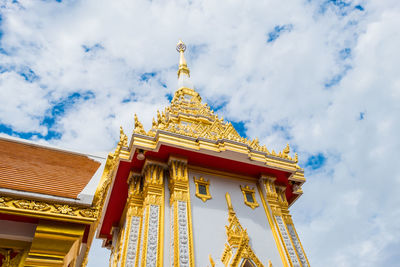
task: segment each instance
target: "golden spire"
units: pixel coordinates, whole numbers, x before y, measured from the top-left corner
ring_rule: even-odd
[[[178,73],[178,78],[180,77],[181,73],[183,73],[190,77],[190,71],[187,65],[184,55],[185,49],[186,51],[186,45],[181,41],[183,40],[179,40],[178,45],[177,43],[176,49],[180,54],[179,66]]]

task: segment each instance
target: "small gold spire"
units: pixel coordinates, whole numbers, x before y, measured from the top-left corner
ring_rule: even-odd
[[[184,55],[185,49],[186,51],[186,45],[181,41],[183,40],[179,40],[178,45],[177,43],[176,49],[180,54],[179,66],[178,73],[178,78],[179,78],[181,73],[183,73],[190,77],[190,71],[187,65]]]
[[[142,134],[146,134],[146,132],[145,132],[142,124],[138,119],[136,112],[134,115],[134,119],[135,125],[134,123],[135,128],[134,129],[134,133]]]

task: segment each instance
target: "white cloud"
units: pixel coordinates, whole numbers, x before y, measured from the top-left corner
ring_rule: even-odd
[[[61,139],[49,141],[61,146],[92,152],[112,150],[118,138],[118,127],[122,124],[129,134],[133,127],[133,113],[137,113],[146,128],[151,127],[151,118],[168,103],[166,95],[176,90],[176,72],[178,57],[174,47],[180,37],[188,44],[187,58],[194,82],[204,100],[215,106],[223,106],[219,111],[226,119],[245,122],[248,136],[257,137],[271,149],[281,150],[288,141],[298,151],[304,166],[308,157],[320,153],[327,159],[318,170],[306,169],[307,182],[304,186],[304,194],[293,207],[294,220],[311,264],[317,266],[396,266],[400,244],[400,198],[397,193],[400,181],[395,152],[399,151],[400,89],[399,46],[400,6],[397,1],[346,1],[350,6],[339,7],[341,1],[292,1],[288,3],[272,1],[243,2],[237,1],[127,1],[72,1],[56,2],[19,1],[20,5],[3,2],[1,28],[2,32],[1,47],[6,53],[0,54],[0,122],[19,132],[33,131],[46,135],[47,130],[41,121],[56,104],[75,93],[91,92],[95,97],[77,100],[58,117],[52,129],[62,133]],[[282,25],[292,25],[290,30],[281,33],[275,41],[267,43],[269,32]],[[30,68],[38,77],[31,83],[17,73],[24,68]],[[96,246],[90,254],[100,257],[103,253]],[[146,81],[140,78],[143,73],[156,73]],[[334,80],[334,84],[326,89],[324,85]],[[347,48],[348,54],[345,59],[341,54]],[[365,11],[353,8],[359,4]],[[89,260],[89,266],[98,266]]]

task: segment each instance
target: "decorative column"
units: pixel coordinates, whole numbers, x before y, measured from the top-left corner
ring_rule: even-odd
[[[296,253],[301,263],[301,266],[305,267],[309,267],[309,263],[304,251],[304,250],[300,242],[292,220],[292,218],[289,212],[288,205],[285,192],[286,191],[286,187],[282,186],[277,186],[278,202],[281,209],[282,216],[283,220],[286,225],[286,228],[288,232],[293,245],[296,251]]]
[[[172,262],[171,266],[184,267],[195,267],[194,258],[193,246],[192,223],[190,205],[189,182],[187,164],[187,160],[174,157],[170,157],[168,162],[170,178],[169,181],[170,196],[171,216],[171,240],[173,252]]]
[[[272,213],[273,225],[277,230],[279,234],[280,240],[284,247],[285,252],[291,266],[298,267],[308,267],[309,265],[307,260],[303,261],[298,252],[294,242],[290,234],[289,228],[287,226],[288,221],[294,230],[294,228],[288,208],[288,203],[286,199],[285,192],[286,187],[280,186],[275,185],[276,178],[271,176],[262,176],[260,180],[261,185],[263,188],[264,195],[267,201],[267,203]],[[305,255],[303,250],[301,255]]]
[[[125,224],[124,226],[125,232],[123,236],[123,254],[122,259],[121,266],[131,267],[138,266],[139,261],[140,243],[141,242],[140,237],[143,225],[142,219],[143,211],[143,200],[144,202],[143,193],[141,187],[142,177],[140,173],[133,173],[131,172],[128,179],[129,189],[127,204]]]
[[[143,185],[143,194],[144,198],[143,207],[143,232],[141,235],[141,239],[143,240],[140,253],[140,261],[137,266],[144,266],[148,267],[163,266],[163,259],[164,217],[164,180],[165,166],[161,163],[149,160],[146,160],[142,172],[144,184]]]

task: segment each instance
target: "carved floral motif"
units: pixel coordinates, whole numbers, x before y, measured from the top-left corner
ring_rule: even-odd
[[[187,203],[182,201],[178,201],[178,212],[179,244],[179,266],[185,267],[189,267],[189,240],[188,231],[187,210]]]
[[[137,250],[138,241],[139,237],[140,217],[134,216],[133,218],[132,216],[131,226],[129,234],[128,246],[126,260],[126,267],[130,267],[135,265]]]
[[[287,226],[290,236],[292,239],[296,250],[300,260],[303,267],[308,267],[308,263],[302,249],[299,241],[292,225],[291,224],[287,224]]]
[[[158,234],[159,226],[158,228],[159,216],[159,208],[161,208],[157,205],[150,205],[149,220],[149,224],[147,240],[147,250],[146,263],[146,267],[152,267],[156,266],[157,261],[157,257],[158,251],[157,252],[158,244]]]
[[[289,236],[286,229],[284,222],[281,216],[275,216],[278,226],[280,232],[283,240],[288,251],[289,256],[292,262],[294,267],[301,267],[301,265],[298,260],[294,249]]]
[[[44,212],[50,214],[56,214],[72,216],[76,217],[93,218],[97,218],[98,210],[95,208],[82,207],[74,205],[60,204],[48,203],[41,201],[22,199],[15,199],[11,197],[0,197],[0,208],[4,208],[20,210],[24,210],[37,211]]]

